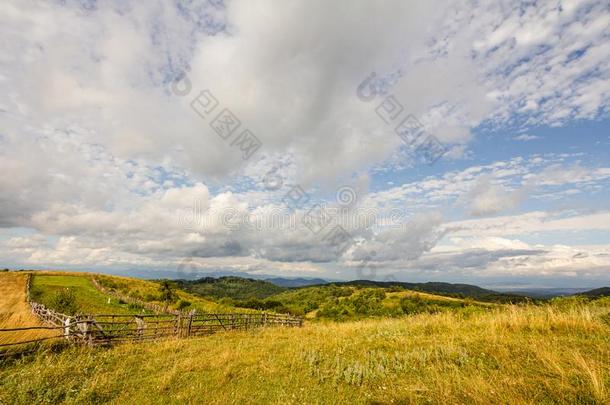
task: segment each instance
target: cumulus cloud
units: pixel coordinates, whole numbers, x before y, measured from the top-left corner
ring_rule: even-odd
[[[381,262],[403,260],[411,260],[419,258],[422,254],[433,248],[444,234],[438,230],[442,222],[442,217],[440,213],[434,212],[417,216],[410,221],[399,228],[390,229],[386,229],[374,235],[371,239],[359,244],[350,252],[349,257],[352,261],[366,260],[377,262]]]
[[[335,267],[360,261],[375,250],[377,263],[415,263],[426,259],[445,235],[476,229],[495,237],[505,236],[505,229],[526,232],[529,226],[559,229],[586,225],[598,230],[605,214],[589,219],[538,212],[474,222],[456,220],[442,224],[460,206],[475,216],[487,216],[517,209],[526,189],[539,201],[551,200],[550,193],[565,196],[601,193],[610,175],[609,168],[553,156],[519,157],[452,170],[409,181],[394,177],[380,188],[371,180],[372,167],[389,173],[413,163],[403,160],[404,145],[394,131],[397,122],[385,122],[377,106],[392,94],[402,115],[412,114],[450,150],[443,159],[454,160],[468,156],[474,128],[565,124],[571,120],[605,117],[608,112],[608,14],[601,3],[585,1],[516,6],[504,3],[481,5],[469,1],[433,3],[401,2],[246,1],[183,3],[161,0],[153,2],[33,2],[5,1],[0,4],[0,167],[0,227],[10,230],[0,245],[3,255],[19,263],[124,266],[175,266],[189,256],[199,267],[232,267],[244,271],[320,271],[319,263]],[[349,214],[360,208],[405,222],[399,228],[377,221],[358,227],[345,215],[334,215],[330,227],[341,226],[351,237],[345,250],[332,250],[323,236],[305,227],[302,221],[315,202]],[[215,114],[226,107],[263,142],[260,150],[247,161],[234,144],[218,136],[209,125]],[[202,117],[193,110],[191,100],[207,88],[219,104],[213,115]],[[383,90],[372,102],[360,99],[355,89],[374,70]],[[295,184],[307,190],[311,202],[291,209],[281,200]],[[337,186],[349,186],[357,196],[354,206],[342,207],[334,196]],[[189,95],[176,95],[171,86],[179,77],[191,83]],[[281,228],[270,226],[277,217],[290,218]],[[269,188],[269,173],[278,175],[282,181]],[[535,138],[524,131],[515,140],[527,141]]]

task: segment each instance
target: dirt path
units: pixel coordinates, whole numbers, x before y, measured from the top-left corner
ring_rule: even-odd
[[[26,300],[26,293],[27,273],[5,272],[0,272],[0,329],[5,328],[11,328],[27,326],[40,326],[42,325],[38,318],[32,314],[29,305]],[[58,334],[56,331],[48,331],[40,330],[38,331],[6,332],[0,332],[0,343],[10,343],[24,341],[41,337],[51,336]]]

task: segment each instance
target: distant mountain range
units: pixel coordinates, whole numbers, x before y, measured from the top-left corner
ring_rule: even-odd
[[[530,288],[498,288],[497,291],[504,293],[519,295],[536,298],[549,298],[561,296],[577,295],[587,291],[587,288],[567,288],[563,287],[555,288],[538,288],[532,287]]]
[[[290,288],[309,286],[316,285],[321,285],[331,283],[331,281],[319,278],[291,278],[273,277],[268,278],[264,278],[265,281],[272,283],[278,286]]]

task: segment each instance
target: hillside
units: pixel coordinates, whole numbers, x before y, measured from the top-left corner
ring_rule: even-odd
[[[422,314],[403,319],[371,320],[341,323],[311,323],[299,329],[268,328],[255,331],[219,333],[208,337],[137,345],[123,345],[108,349],[73,348],[57,353],[43,353],[7,364],[0,368],[0,403],[131,403],[136,397],[138,402],[158,404],[184,402],[215,404],[236,403],[250,404],[271,403],[294,404],[325,403],[383,404],[398,403],[489,404],[556,403],[604,404],[610,400],[610,325],[603,317],[610,309],[608,301],[584,305],[567,301],[565,307],[545,306],[499,306],[490,311],[465,316],[458,313]]]
[[[528,302],[529,298],[517,295],[504,294],[472,285],[431,282],[427,283],[381,282],[366,280],[357,280],[291,288],[280,287],[268,281],[231,276],[215,278],[208,277],[193,281],[185,280],[175,281],[176,286],[199,296],[224,304],[244,308],[304,315],[310,318],[344,320],[375,316],[389,316],[394,317],[423,312],[438,312],[455,307],[468,307],[470,311],[487,307],[482,303],[507,303]],[[455,298],[455,301],[446,301],[447,297]]]
[[[196,280],[177,280],[176,283],[180,288],[204,297],[208,297],[216,299],[229,298],[236,300],[263,299],[286,290],[286,288],[281,287],[269,281],[230,276],[216,278],[210,277],[201,278]]]
[[[298,287],[302,287],[314,285],[320,285],[330,283],[327,280],[319,278],[292,278],[272,277],[268,277],[264,280],[274,284],[281,287],[293,288]]]
[[[166,283],[165,291],[161,282],[149,281],[131,278],[88,273],[60,272],[46,272],[33,272],[31,296],[33,300],[59,312],[71,315],[78,313],[91,314],[101,314],[105,313],[120,314],[151,313],[143,307],[147,304],[152,304],[170,309],[195,310],[202,312],[223,312],[234,311],[233,307],[217,303],[181,290],[175,284]],[[108,293],[102,292],[94,284],[94,279],[102,287],[106,289]],[[130,302],[113,293],[121,294],[136,301]]]
[[[463,310],[471,312],[477,310],[485,310],[490,304],[476,301],[471,299],[460,299],[407,290],[401,287],[394,286],[387,288],[377,286],[369,287],[344,283],[340,285],[332,284],[292,289],[270,296],[265,299],[252,299],[244,301],[232,301],[235,306],[263,310],[272,310],[278,312],[285,312],[297,315],[305,315],[311,319],[351,320],[369,317],[398,317],[422,313],[434,313],[449,310]]]
[[[462,298],[473,298],[482,301],[492,302],[513,303],[528,301],[528,298],[522,295],[501,293],[496,291],[485,289],[474,285],[466,284],[439,282],[413,283],[408,282],[390,281],[354,280],[346,282],[338,282],[333,284],[340,285],[362,286],[386,288],[399,287],[410,290],[426,292],[439,295],[444,295]]]
[[[610,296],[610,287],[601,287],[603,288],[599,288],[579,293],[578,295],[583,295],[591,298],[606,297]]]

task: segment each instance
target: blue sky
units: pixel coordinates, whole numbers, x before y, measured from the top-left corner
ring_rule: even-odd
[[[363,1],[206,1],[187,3],[163,0],[147,2],[4,2],[0,7],[0,34],[5,38],[0,66],[0,254],[7,268],[60,268],[193,277],[216,271],[308,277],[462,281],[491,286],[590,287],[610,284],[610,40],[610,7],[603,2],[573,1],[525,3],[460,1],[435,3],[389,1],[379,4]],[[425,151],[404,144],[423,132],[446,150],[433,165],[425,162]]]

